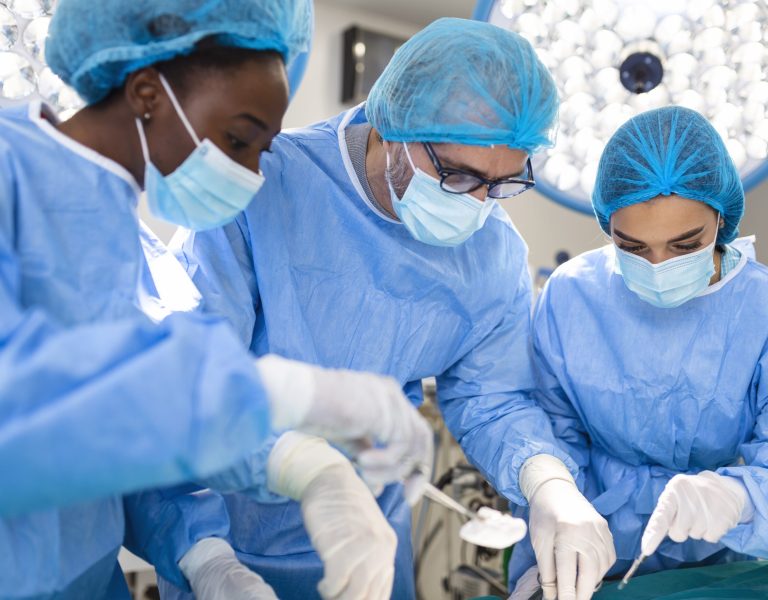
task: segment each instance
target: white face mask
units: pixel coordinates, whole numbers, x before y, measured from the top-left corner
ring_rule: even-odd
[[[388,151],[386,155],[386,177],[395,213],[415,239],[430,245],[448,247],[460,245],[483,226],[496,204],[494,199],[489,198],[483,203],[467,193],[459,194],[449,193],[441,188],[438,180],[415,167],[406,144],[404,144],[406,155],[414,174],[402,198],[398,198],[392,185],[389,173],[391,160]]]
[[[616,259],[626,286],[643,300],[659,308],[673,308],[681,305],[699,295],[706,290],[715,271],[714,260],[715,239],[710,245],[698,251],[654,264],[641,257],[616,247]],[[717,220],[718,224],[720,220],[719,214]]]
[[[160,74],[160,79],[180,119],[196,145],[195,149],[175,171],[164,177],[151,162],[143,124],[140,119],[136,119],[145,165],[145,187],[150,211],[160,219],[194,230],[204,230],[223,225],[231,221],[246,208],[265,181],[263,175],[238,164],[208,139],[201,141],[193,129],[165,77]]]

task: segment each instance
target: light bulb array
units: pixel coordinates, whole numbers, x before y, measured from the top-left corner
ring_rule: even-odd
[[[46,39],[51,16],[56,4],[56,0],[0,0],[0,108],[28,102],[32,99],[39,98],[51,105],[61,118],[65,119],[83,106],[83,102],[74,90],[63,83],[45,64],[44,53]]]
[[[562,97],[557,145],[536,162],[538,179],[587,210],[602,149],[613,132],[632,116],[647,110],[671,104],[686,106],[705,114],[720,134],[743,178],[763,165],[768,153],[768,82],[765,77],[768,70],[768,7],[764,1],[734,0],[697,0],[691,3],[680,0],[499,0],[491,7],[486,20],[519,33],[531,42],[543,63],[551,70]],[[646,57],[646,62],[660,62],[664,75],[648,93],[635,93],[621,83],[635,75],[624,70],[628,57]]]

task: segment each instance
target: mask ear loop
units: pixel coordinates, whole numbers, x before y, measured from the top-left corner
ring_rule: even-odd
[[[385,154],[386,156],[386,164],[385,175],[387,180],[391,185],[391,159],[388,149]],[[407,158],[410,166],[415,176],[417,169],[412,160],[409,152],[408,147],[406,142],[402,142],[404,147]]]
[[[417,168],[415,166],[414,162],[413,162],[408,149],[407,143],[403,142],[404,147],[407,158],[414,174],[417,172]]]
[[[143,157],[145,162],[145,166],[150,164],[150,159],[148,145],[144,128],[143,122],[138,118],[135,119],[141,146]]]
[[[178,102],[177,98],[165,77],[161,74],[159,74],[160,81],[169,97],[174,108],[185,128],[197,146],[201,146],[201,142],[191,125],[185,113]]]

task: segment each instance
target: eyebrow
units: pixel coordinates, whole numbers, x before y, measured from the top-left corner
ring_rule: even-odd
[[[702,226],[691,230],[681,235],[667,241],[667,243],[674,243],[686,240],[699,234],[703,232],[706,227]],[[636,239],[631,237],[617,229],[614,229],[614,233],[626,241],[639,244],[645,244],[645,242]]]
[[[235,118],[242,118],[247,120],[263,130],[267,131],[269,128],[265,122],[251,114],[247,113],[242,113],[235,116]]]
[[[442,158],[438,157],[438,158],[444,167],[469,172],[467,173],[473,174],[486,179],[498,180],[502,180],[519,177],[525,173],[527,165],[523,167],[523,169],[517,173],[496,178],[492,178],[487,175],[468,165],[461,163],[457,163],[453,161]]]

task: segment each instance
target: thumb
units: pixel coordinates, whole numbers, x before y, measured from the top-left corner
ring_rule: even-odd
[[[677,514],[677,504],[675,496],[666,489],[662,494],[653,513],[652,514],[646,527],[641,540],[641,553],[645,556],[649,556],[655,553],[661,543],[668,534],[670,528]]]

